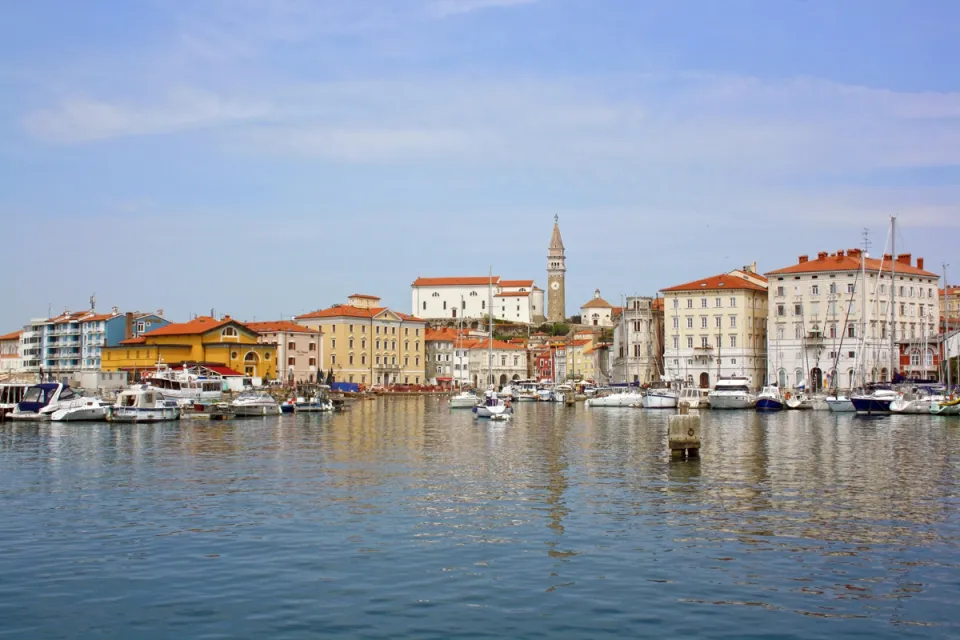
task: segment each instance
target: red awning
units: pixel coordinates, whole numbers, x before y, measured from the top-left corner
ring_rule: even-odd
[[[436,377],[437,381],[451,381],[454,379],[451,377]]]
[[[243,377],[244,374],[240,373],[225,366],[209,365],[202,365],[203,368],[222,377]]]

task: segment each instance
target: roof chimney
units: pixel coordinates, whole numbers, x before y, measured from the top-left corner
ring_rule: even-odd
[[[129,339],[133,337],[133,313],[128,311],[125,315],[124,338],[125,340]]]
[[[890,254],[883,254],[883,261],[887,263],[892,262],[893,258],[894,257]]]
[[[899,254],[897,257],[897,263],[904,264],[910,266],[912,263],[912,254],[908,253],[904,254]]]
[[[818,261],[822,261],[826,259],[828,255],[828,252],[822,251],[818,253]]]
[[[807,255],[801,255],[798,260],[800,264],[802,264],[808,262],[808,258],[809,259]]]
[[[918,257],[916,265],[918,269],[923,270],[924,268],[924,258],[922,257]]]

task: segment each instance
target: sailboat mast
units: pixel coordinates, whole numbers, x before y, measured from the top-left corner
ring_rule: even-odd
[[[866,386],[866,368],[867,364],[865,355],[866,347],[867,307],[866,259],[868,257],[869,245],[868,231],[864,228],[864,251],[861,255],[861,304],[862,302],[861,312],[860,347],[856,350],[860,359],[862,372],[861,381],[864,387]]]
[[[891,311],[890,360],[890,381],[892,382],[894,378],[896,361],[897,361],[896,346],[896,288],[895,282],[896,278],[896,265],[897,261],[896,250],[896,217],[891,215],[891,250],[892,254],[891,263]]]
[[[944,353],[946,365],[946,377],[948,394],[952,387],[952,372],[951,370],[949,342],[950,334],[949,297],[949,287],[947,277],[947,268],[949,265],[943,264],[944,276],[944,317],[945,321],[944,332]]]
[[[489,323],[488,350],[488,384],[493,385],[492,361],[493,351],[492,347],[493,337],[493,305],[492,268],[491,266],[489,277],[488,297]]]

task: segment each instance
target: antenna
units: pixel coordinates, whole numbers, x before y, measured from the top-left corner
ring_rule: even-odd
[[[872,242],[869,238],[869,228],[864,227],[862,232],[863,244],[863,248],[864,256],[868,257]]]

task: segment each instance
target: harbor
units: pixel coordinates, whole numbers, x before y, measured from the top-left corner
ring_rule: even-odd
[[[0,569],[6,577],[0,589],[5,631],[24,637],[170,637],[187,624],[195,636],[306,638],[324,635],[403,638],[510,637],[741,636],[745,624],[792,637],[845,634],[878,638],[949,637],[960,633],[950,602],[960,597],[954,576],[960,521],[956,512],[958,429],[953,421],[918,415],[871,417],[815,411],[700,411],[702,446],[698,458],[672,459],[667,448],[669,411],[520,402],[510,423],[484,421],[449,407],[445,397],[380,397],[339,413],[303,413],[210,423],[194,421],[133,425],[16,422],[0,425],[0,485],[7,516],[0,520]]]

